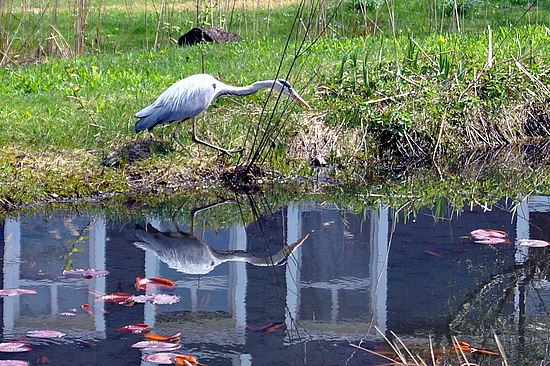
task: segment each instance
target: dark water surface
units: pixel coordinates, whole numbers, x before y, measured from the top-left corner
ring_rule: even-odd
[[[191,225],[149,213],[144,222],[109,221],[100,214],[69,214],[61,212],[44,216],[16,215],[0,223],[0,241],[3,253],[1,287],[37,289],[39,294],[1,298],[0,307],[3,342],[18,340],[33,345],[33,350],[25,353],[0,353],[0,359],[27,360],[30,364],[69,365],[154,365],[140,360],[147,352],[130,347],[145,336],[116,332],[122,326],[146,322],[154,334],[167,335],[181,332],[181,349],[175,352],[191,354],[207,365],[375,365],[384,360],[352,347],[351,343],[384,352],[384,343],[375,327],[387,334],[392,330],[413,349],[428,350],[427,341],[431,335],[439,354],[447,354],[440,348],[452,346],[452,335],[470,344],[497,349],[492,333],[496,331],[513,364],[543,364],[550,359],[547,352],[550,324],[550,290],[547,248],[525,249],[516,242],[523,238],[550,240],[550,200],[546,197],[531,197],[518,206],[468,207],[437,219],[428,209],[406,220],[392,209],[368,210],[355,215],[334,205],[305,202],[260,215],[256,222],[246,225],[236,224],[229,227],[206,227],[194,221],[194,236],[179,234],[168,238],[150,234],[158,230],[164,232],[189,231]],[[175,282],[177,288],[169,293],[182,297],[180,302],[169,305],[137,304],[127,306],[97,301],[99,295],[116,292],[140,294],[135,287],[136,276],[168,278]],[[512,243],[495,245],[474,244],[468,235],[472,230],[482,228],[505,230]],[[62,275],[63,269],[70,264],[75,268],[107,269],[108,276],[89,279]],[[54,340],[25,338],[28,331],[40,329],[60,330],[68,335]],[[471,360],[483,364],[500,364],[501,359],[471,355]],[[289,246],[308,234],[308,238],[284,262]],[[281,327],[261,328],[273,323],[282,323]],[[73,241],[78,250],[69,255]],[[167,292],[154,287],[148,292]],[[74,316],[60,315],[72,311]],[[208,209],[199,213],[208,216]]]

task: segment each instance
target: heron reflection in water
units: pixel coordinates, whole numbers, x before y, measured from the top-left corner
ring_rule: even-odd
[[[193,210],[190,231],[186,232],[181,231],[175,221],[176,214],[172,217],[178,231],[159,231],[150,224],[144,229],[136,229],[135,235],[139,241],[134,243],[140,249],[153,251],[157,257],[171,268],[186,274],[206,274],[210,272],[219,264],[232,261],[246,262],[256,266],[271,266],[282,265],[303,242],[309,237],[308,233],[292,245],[286,245],[274,255],[266,257],[259,257],[243,250],[220,250],[212,248],[202,239],[193,234],[194,217],[197,212],[219,204],[220,203]]]

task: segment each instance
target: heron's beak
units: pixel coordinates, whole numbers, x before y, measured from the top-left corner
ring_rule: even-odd
[[[291,97],[295,100],[300,103],[304,106],[309,110],[311,109],[311,108],[308,103],[293,90],[291,90],[290,93]]]

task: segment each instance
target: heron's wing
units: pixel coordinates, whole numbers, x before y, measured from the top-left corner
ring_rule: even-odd
[[[216,88],[216,80],[208,75],[195,75],[179,81],[172,85],[157,98],[154,103],[138,112],[134,116],[141,119],[135,125],[136,131],[141,131],[147,129],[151,130],[157,124],[173,122],[179,121],[194,117],[198,115],[208,108],[214,97]]]

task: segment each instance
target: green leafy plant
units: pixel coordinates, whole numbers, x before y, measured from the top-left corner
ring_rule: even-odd
[[[68,270],[72,269],[72,257],[77,253],[83,252],[83,248],[76,246],[80,243],[89,239],[89,235],[84,234],[91,229],[91,222],[89,222],[79,233],[77,237],[73,240],[69,239],[67,242],[69,246],[69,251],[65,254],[61,256],[61,259],[65,260],[64,270]]]

